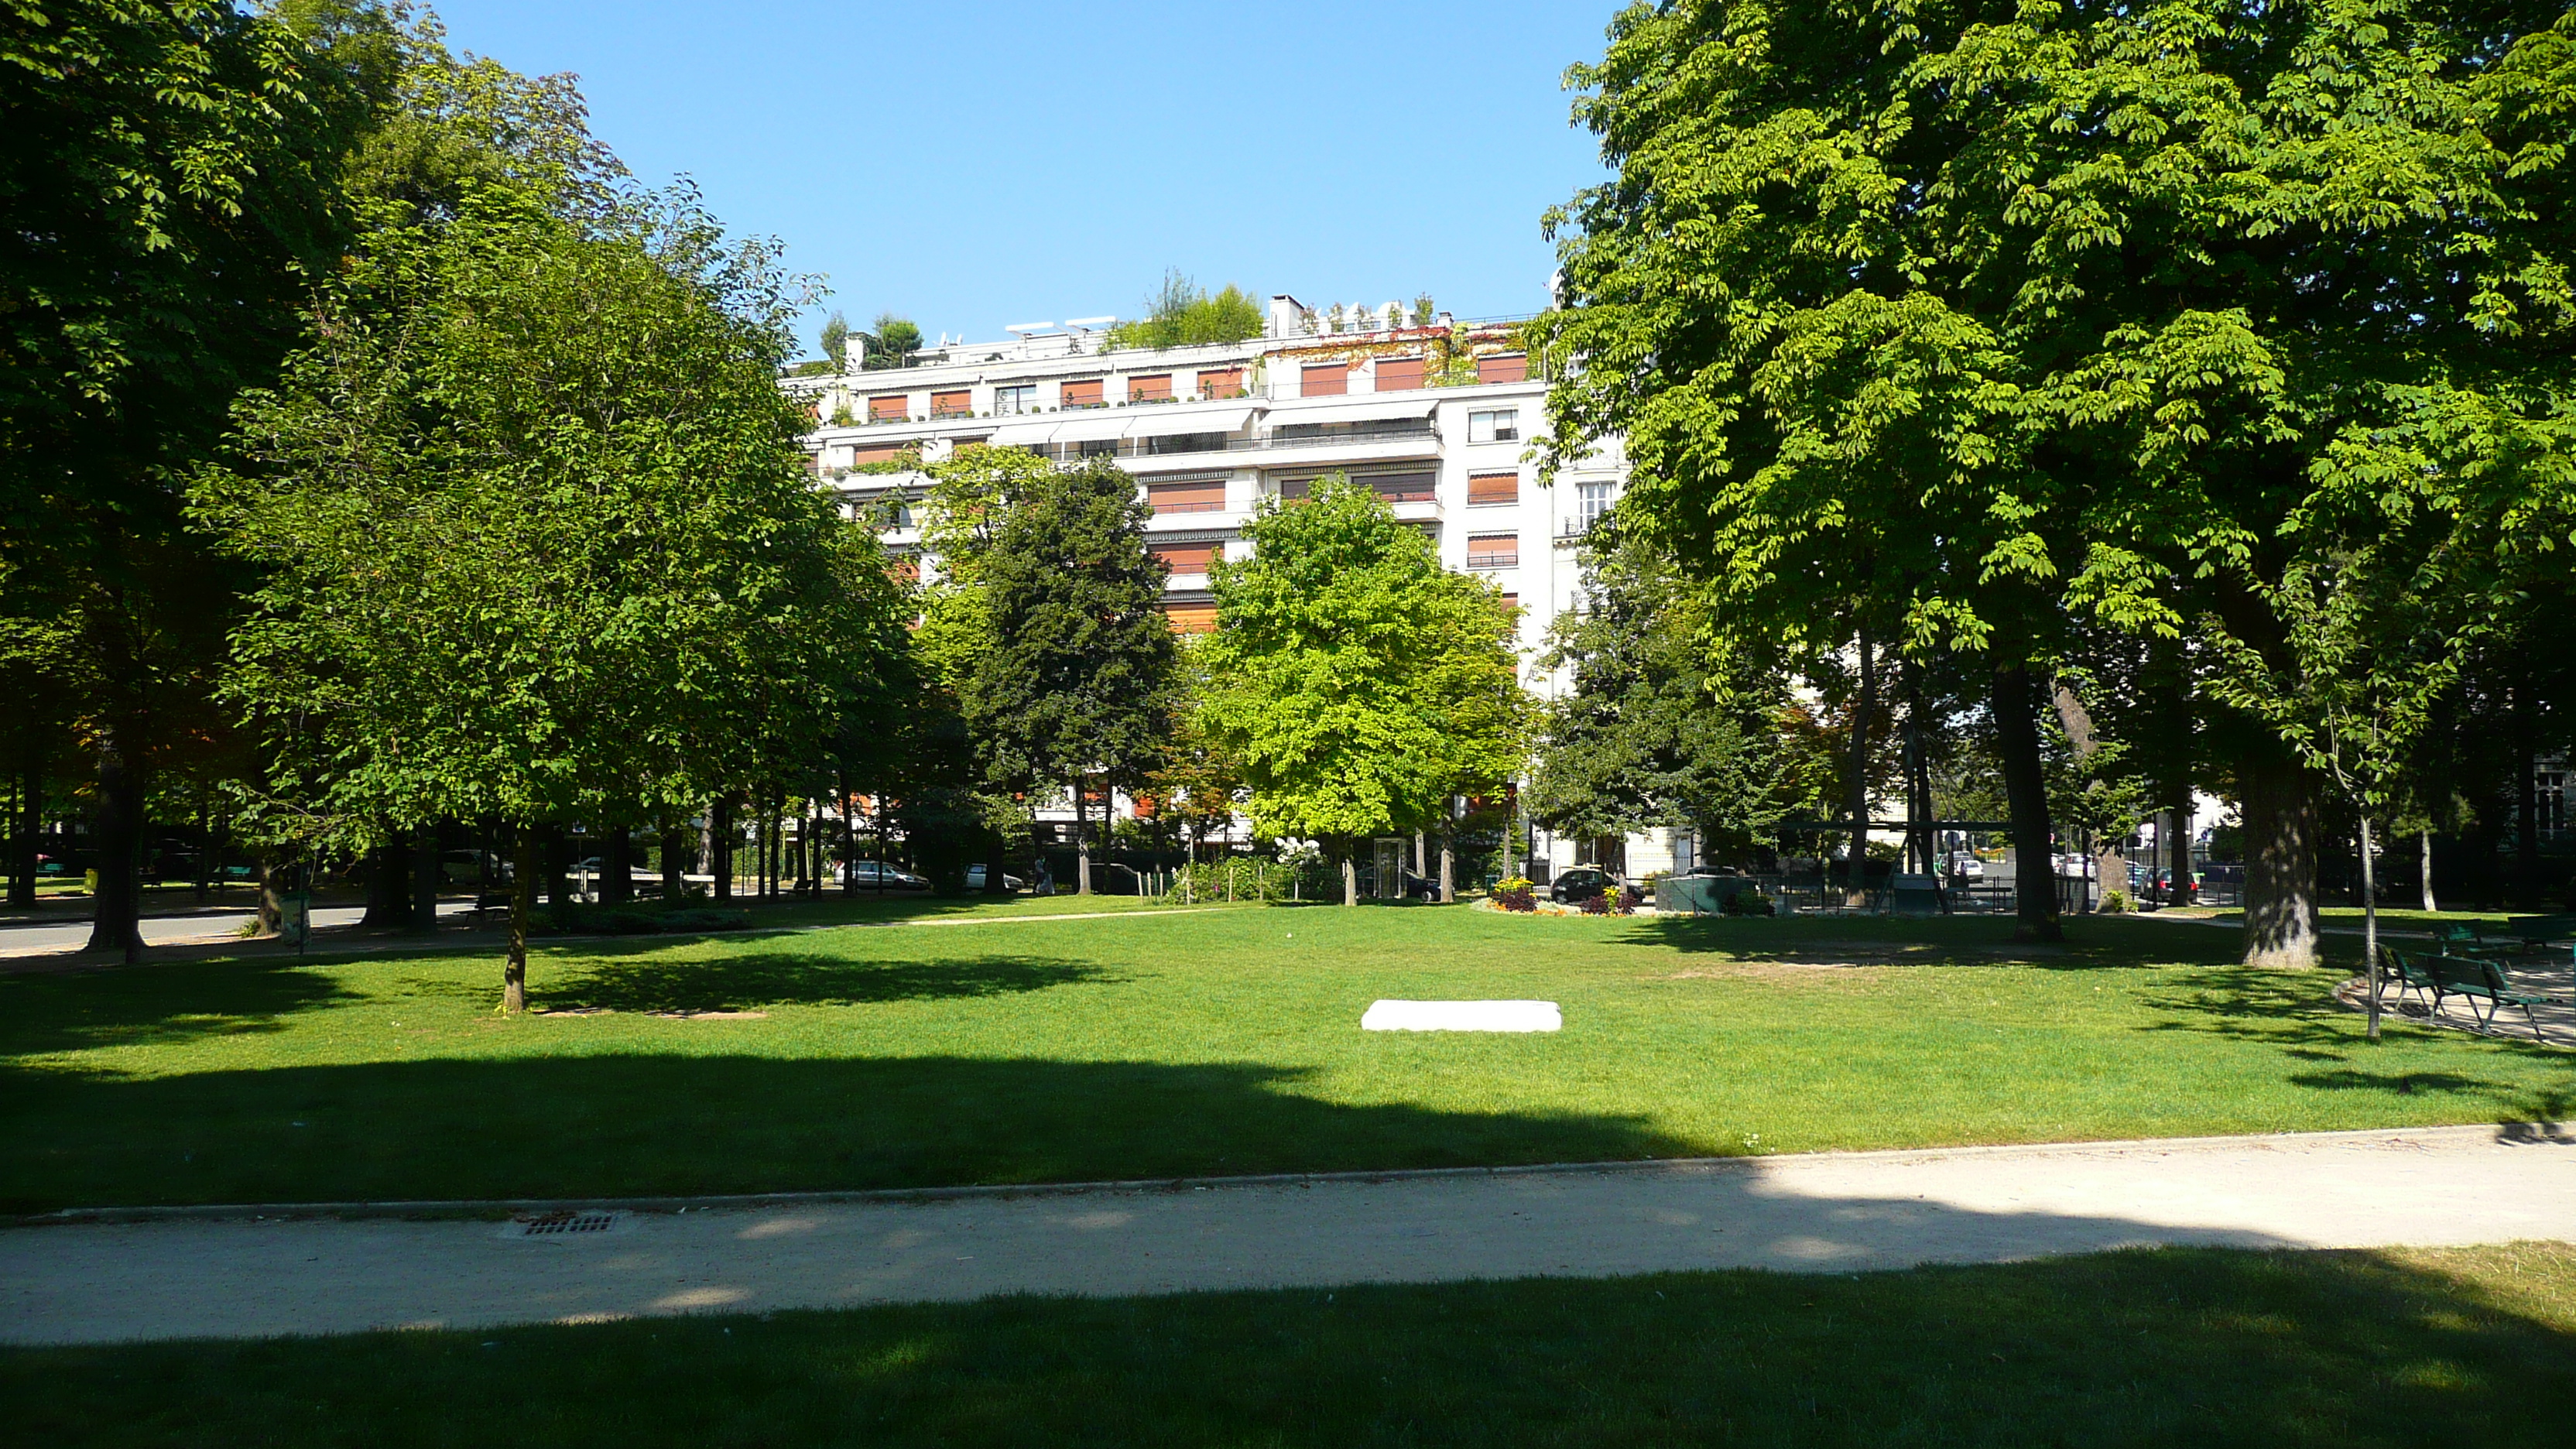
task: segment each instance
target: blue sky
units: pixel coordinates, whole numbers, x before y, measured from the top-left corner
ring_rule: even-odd
[[[1541,212],[1601,175],[1591,138],[1568,127],[1563,68],[1600,54],[1610,3],[1314,1],[1298,4],[809,3],[805,0],[441,0],[451,44],[528,72],[579,74],[597,134],[651,185],[688,173],[731,228],[785,238],[795,269],[827,274],[833,306],[860,323],[886,308],[914,317],[927,332],[995,338],[1006,324],[1134,311],[1170,265],[1206,284],[1295,293],[1311,305],[1410,299],[1423,289],[1461,317],[1522,313],[1542,307],[1553,254],[1538,232]]]

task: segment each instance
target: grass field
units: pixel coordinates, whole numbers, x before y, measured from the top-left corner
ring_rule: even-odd
[[[988,918],[725,939],[566,943],[537,953],[532,1000],[555,1015],[495,1016],[498,963],[488,955],[234,960],[0,977],[0,1203],[26,1211],[70,1205],[666,1194],[1077,1180],[2554,1119],[2576,1095],[2576,1054],[2399,1025],[2376,1047],[2328,999],[2331,973],[2251,973],[2230,965],[2234,934],[2204,926],[2103,918],[2076,923],[2064,948],[2015,948],[2005,922],[1530,920],[1453,907],[1150,912],[1082,921]],[[1563,1003],[1566,1029],[1549,1036],[1362,1034],[1357,1018],[1378,998],[1539,997]]]
[[[1738,1273],[1221,1294],[1110,1301],[1007,1299],[975,1304],[297,1340],[0,1352],[0,1392],[23,1444],[739,1446],[836,1443],[974,1445],[2100,1445],[2563,1446],[2576,1408],[2576,1247],[2529,1245],[2443,1252],[2301,1253],[2158,1250],[2014,1265],[1831,1277]]]

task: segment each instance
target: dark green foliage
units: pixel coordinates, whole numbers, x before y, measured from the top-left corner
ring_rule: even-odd
[[[973,577],[981,591],[986,643],[964,678],[960,699],[987,779],[996,787],[1025,791],[1066,785],[1093,774],[1123,785],[1140,784],[1159,760],[1170,731],[1177,647],[1159,605],[1168,569],[1145,548],[1144,523],[1149,514],[1132,477],[1104,459],[1032,479],[997,517]]]
[[[1712,638],[1705,613],[1693,606],[1685,583],[1649,549],[1626,545],[1614,523],[1599,530],[1584,552],[1585,584],[1582,606],[1557,620],[1547,668],[1571,667],[1573,687],[1551,703],[1528,798],[1531,816],[1562,836],[1618,836],[1656,826],[1692,826],[1707,852],[1740,851],[1763,837],[1780,818],[1811,803],[1815,790],[1783,735],[1788,699],[1780,669],[1751,663],[1748,644]]]

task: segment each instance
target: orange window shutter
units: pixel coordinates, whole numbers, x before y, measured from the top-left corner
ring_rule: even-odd
[[[1345,395],[1348,389],[1349,365],[1337,362],[1328,364],[1302,366],[1300,396],[1309,397]]]
[[[1476,359],[1478,383],[1502,383],[1521,382],[1527,380],[1528,360],[1525,354],[1481,356]]]
[[[1502,595],[1502,600],[1506,608],[1517,612],[1520,607],[1520,596],[1515,592],[1507,592]]]
[[[1217,611],[1214,603],[1166,605],[1164,611],[1168,622],[1174,633],[1193,634],[1213,632],[1217,626]]]
[[[1468,541],[1467,560],[1470,567],[1508,567],[1517,565],[1517,534],[1495,534],[1471,536]]]
[[[972,412],[971,392],[963,390],[933,393],[931,401],[931,408],[933,416],[963,416]]]
[[[1189,574],[1204,573],[1218,552],[1218,544],[1202,542],[1161,546],[1152,551],[1162,559],[1173,574]]]
[[[1065,407],[1077,407],[1096,406],[1103,401],[1103,379],[1094,379],[1067,382],[1062,385],[1061,405]]]
[[[1470,476],[1467,502],[1472,506],[1506,505],[1518,502],[1519,476],[1517,472],[1474,474]]]
[[[1149,401],[1168,400],[1172,395],[1172,379],[1169,374],[1133,377],[1129,381],[1129,401]]]
[[[891,461],[904,454],[917,450],[919,444],[907,441],[863,446],[854,450],[852,465],[856,466]]]
[[[1389,358],[1379,360],[1376,366],[1376,388],[1381,392],[1417,389],[1423,386],[1424,364],[1421,358]]]
[[[868,407],[870,421],[899,420],[909,417],[910,402],[909,395],[871,396]]]
[[[1221,511],[1224,506],[1225,485],[1222,480],[1203,480],[1188,482],[1148,485],[1148,503],[1157,514]]]
[[[1197,389],[1200,396],[1207,398],[1229,398],[1242,389],[1244,373],[1239,369],[1204,370],[1197,374]]]

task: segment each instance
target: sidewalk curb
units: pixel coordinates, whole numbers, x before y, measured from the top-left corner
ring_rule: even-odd
[[[1396,1183],[1478,1178],[1756,1171],[1765,1163],[1862,1162],[2013,1155],[2077,1156],[2098,1153],[2176,1153],[2262,1147],[2289,1150],[2371,1141],[2386,1146],[2576,1146],[2576,1132],[2557,1122],[2503,1122],[2291,1133],[1823,1151],[1802,1153],[1409,1169],[1375,1169],[1147,1179],[702,1195],[223,1204],[72,1208],[8,1218],[5,1226],[18,1228],[230,1220],[495,1218],[524,1213],[571,1211],[679,1212],[799,1206],[892,1205],[960,1200],[1156,1193],[1353,1183]]]

